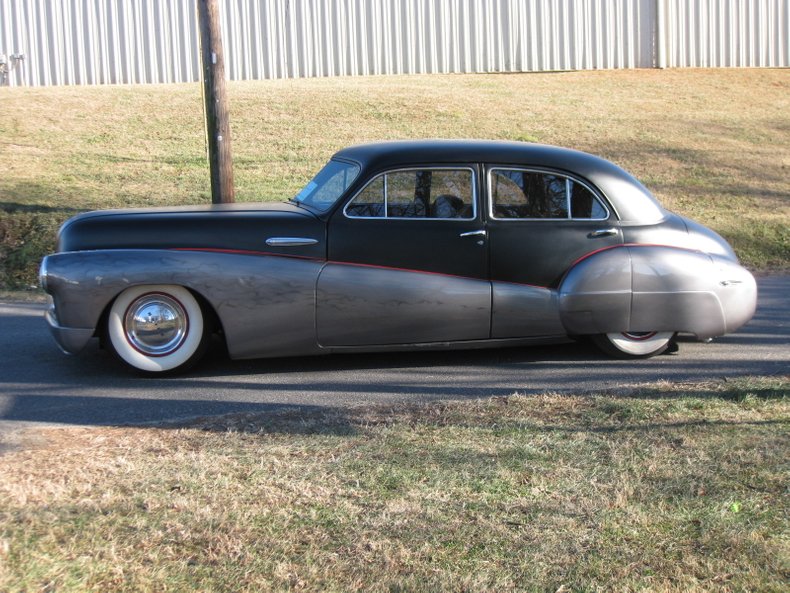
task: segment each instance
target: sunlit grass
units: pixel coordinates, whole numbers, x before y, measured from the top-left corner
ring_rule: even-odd
[[[747,378],[723,383],[642,386],[605,394],[523,396],[385,408],[233,415],[170,428],[63,428],[40,432],[31,447],[0,456],[0,591],[497,591],[649,590],[654,591],[785,591],[789,558],[787,473],[790,450],[787,378]]]
[[[420,138],[484,138],[532,141],[577,148],[609,158],[634,173],[669,207],[714,228],[731,241],[746,264],[756,270],[790,268],[790,174],[790,71],[766,70],[656,70],[522,74],[408,76],[237,82],[229,84],[237,201],[283,200],[293,195],[335,151],[350,144],[385,139]],[[24,287],[34,283],[37,260],[54,245],[53,227],[78,211],[99,208],[210,202],[200,90],[197,84],[127,87],[3,88],[0,92],[4,114],[0,121],[0,150],[3,166],[0,183],[0,286]]]

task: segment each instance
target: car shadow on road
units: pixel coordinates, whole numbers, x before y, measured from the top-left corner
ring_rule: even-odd
[[[500,349],[483,351],[339,355],[321,357],[239,361],[215,358],[194,374],[167,379],[128,376],[105,352],[97,351],[70,360],[71,373],[91,377],[91,383],[112,395],[64,393],[59,383],[16,385],[0,411],[0,423],[44,423],[112,426],[145,425],[157,427],[180,424],[189,419],[233,415],[264,417],[285,415],[301,417],[304,430],[315,430],[304,423],[319,416],[332,417],[332,429],[346,434],[354,423],[337,421],[358,407],[433,402],[441,400],[462,400],[548,393],[592,393],[649,380],[692,381],[753,373],[750,360],[729,363],[725,374],[720,360],[685,360],[682,355],[667,355],[648,360],[612,361],[587,344],[568,344],[561,346]],[[596,381],[588,388],[578,388],[592,375]],[[227,430],[222,421],[212,424],[212,430]],[[297,421],[289,430],[301,430]]]
[[[14,347],[4,352],[0,377],[0,427],[18,424],[39,423],[116,426],[133,425],[158,426],[191,418],[231,414],[273,414],[282,412],[303,415],[334,413],[365,405],[386,405],[556,392],[586,393],[653,381],[702,381],[754,374],[786,374],[790,357],[790,332],[785,314],[788,278],[761,278],[761,302],[756,317],[737,333],[716,340],[712,345],[697,344],[681,337],[680,352],[647,360],[618,361],[607,358],[588,343],[481,350],[356,354],[334,354],[329,356],[231,361],[217,347],[197,370],[179,377],[146,379],[130,375],[94,342],[83,354],[65,358],[55,349],[40,317],[10,309],[3,319],[4,331],[14,331]]]

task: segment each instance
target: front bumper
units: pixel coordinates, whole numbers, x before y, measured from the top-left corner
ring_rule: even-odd
[[[45,318],[49,326],[51,332],[58,345],[64,353],[71,354],[77,354],[83,349],[94,334],[94,328],[77,328],[63,327],[59,325],[54,310],[54,306],[45,312]]]

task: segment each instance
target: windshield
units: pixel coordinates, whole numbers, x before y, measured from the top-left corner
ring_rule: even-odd
[[[295,197],[294,201],[317,209],[323,212],[329,209],[345,191],[356,178],[361,170],[357,164],[334,160],[330,160],[327,164]]]

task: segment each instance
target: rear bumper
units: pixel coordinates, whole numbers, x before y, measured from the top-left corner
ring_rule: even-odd
[[[56,342],[63,352],[69,354],[76,354],[80,352],[94,335],[94,328],[73,328],[60,326],[54,313],[54,307],[45,312],[45,318],[52,334]]]

